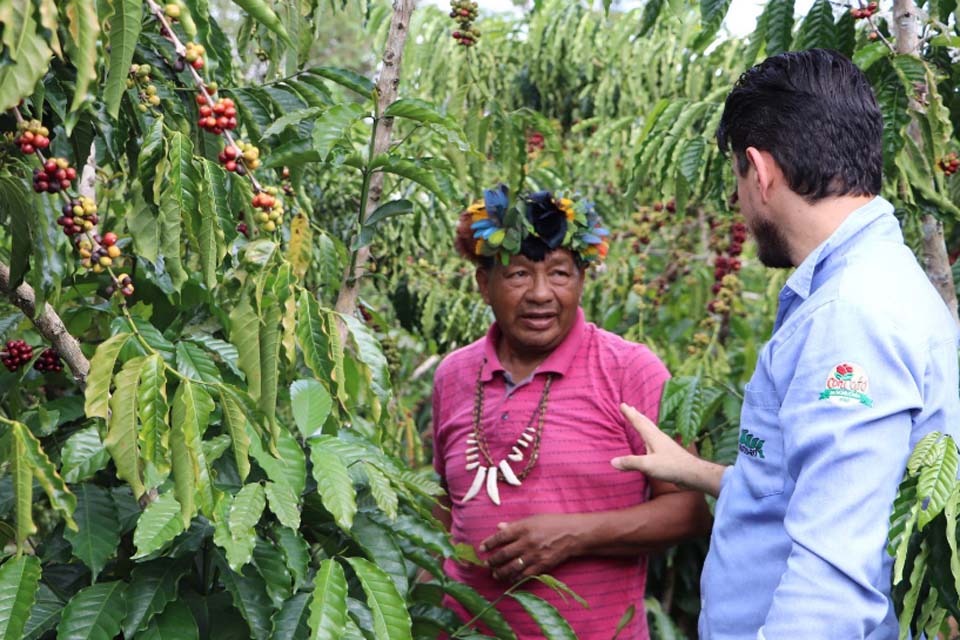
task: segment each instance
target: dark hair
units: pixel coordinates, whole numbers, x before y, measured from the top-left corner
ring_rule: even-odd
[[[719,149],[724,153],[732,148],[741,176],[750,167],[744,151],[750,146],[770,153],[783,172],[791,189],[812,203],[827,197],[843,195],[876,195],[881,190],[882,160],[882,116],[870,85],[863,73],[847,58],[838,52],[821,49],[782,53],[769,58],[743,73],[727,98],[716,136]]]

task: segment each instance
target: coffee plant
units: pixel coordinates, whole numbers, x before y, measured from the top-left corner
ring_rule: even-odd
[[[441,489],[430,471],[430,380],[441,355],[482,335],[493,318],[475,291],[472,271],[451,252],[456,214],[485,187],[502,181],[513,190],[575,190],[594,200],[613,233],[606,268],[590,272],[582,304],[590,321],[654,348],[674,374],[663,399],[662,424],[720,463],[735,458],[741,393],[773,321],[784,274],[763,269],[737,215],[729,168],[711,141],[724,96],[746,65],[785,49],[830,45],[852,56],[873,81],[885,115],[885,196],[896,204],[906,235],[948,303],[956,307],[951,260],[960,250],[957,126],[960,122],[956,2],[816,3],[796,20],[793,2],[767,2],[754,34],[739,40],[719,33],[730,0],[648,0],[640,6],[538,0],[521,16],[490,16],[480,3],[461,1],[413,8],[412,1],[237,0],[0,0],[0,362],[0,638],[375,638],[482,637],[472,622],[499,638],[515,637],[491,602],[441,575],[442,558],[476,561],[471,549],[454,546],[430,512]],[[891,519],[892,579],[903,635],[925,630],[930,638],[960,616],[957,453],[952,441],[922,441],[910,460]],[[693,636],[699,607],[698,578],[707,543],[701,540],[651,559],[646,608],[654,638]],[[548,638],[572,638],[565,621],[521,584],[504,595],[522,601]],[[447,594],[476,616],[467,626],[439,605]],[[905,11],[918,18],[912,31],[896,18]]]

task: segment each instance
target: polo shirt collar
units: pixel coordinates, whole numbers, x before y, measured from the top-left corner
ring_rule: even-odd
[[[583,309],[578,307],[574,323],[570,331],[561,343],[537,368],[534,373],[553,373],[561,375],[565,375],[569,370],[582,342],[586,327]],[[484,350],[485,362],[481,377],[484,382],[490,381],[497,372],[505,371],[497,354],[497,345],[501,335],[498,325],[495,321],[487,332],[484,342]]]
[[[786,281],[784,288],[789,288],[804,300],[810,295],[818,268],[834,254],[843,252],[848,241],[875,221],[883,216],[892,214],[893,206],[882,197],[878,196],[872,200],[849,214],[837,229],[823,242],[809,254]]]

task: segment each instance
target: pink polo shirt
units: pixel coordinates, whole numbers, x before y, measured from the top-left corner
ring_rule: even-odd
[[[509,390],[495,349],[500,333],[495,323],[485,337],[448,355],[436,370],[433,397],[434,441],[434,467],[446,483],[452,502],[452,538],[475,546],[495,532],[497,523],[542,513],[577,513],[620,509],[636,505],[649,499],[645,477],[616,471],[609,462],[613,456],[644,453],[643,441],[620,413],[619,404],[626,401],[656,422],[661,392],[669,374],[662,362],[645,346],[627,341],[584,321],[581,309],[575,323],[561,345],[539,366],[532,378]],[[646,558],[588,556],[572,559],[550,572],[590,603],[587,610],[568,597],[566,601],[540,582],[527,582],[526,589],[553,604],[570,623],[580,640],[609,640],[629,605],[637,607],[633,621],[618,637],[628,640],[649,638],[643,606],[646,574]],[[482,422],[491,455],[496,462],[506,457],[536,410],[549,372],[555,374],[549,395],[538,461],[520,487],[512,486],[499,479],[501,506],[493,505],[484,488],[466,504],[462,500],[477,472],[465,470],[467,438],[471,436],[475,386],[484,355],[487,361],[482,374],[484,397]],[[509,586],[492,579],[488,568],[447,561],[443,567],[448,576],[470,585],[492,602]],[[538,627],[515,600],[507,597],[497,606],[521,639],[543,637]],[[450,599],[444,603],[467,621],[471,617],[458,603]],[[513,462],[512,466],[518,475],[526,462]]]

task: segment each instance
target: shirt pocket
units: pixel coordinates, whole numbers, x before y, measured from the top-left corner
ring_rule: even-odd
[[[782,494],[785,486],[785,470],[782,431],[779,424],[780,401],[775,390],[759,388],[748,384],[745,389],[743,406],[741,417],[737,464],[741,466],[746,486],[752,495],[757,498]]]

